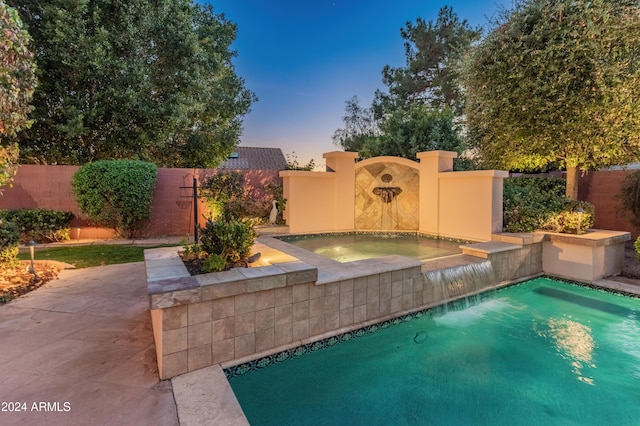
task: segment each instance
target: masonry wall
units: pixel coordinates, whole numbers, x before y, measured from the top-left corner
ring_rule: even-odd
[[[595,206],[595,219],[594,228],[599,229],[625,231],[631,233],[633,239],[637,238],[640,233],[640,229],[632,225],[626,214],[621,202],[618,198],[621,184],[628,175],[638,170],[602,170],[602,171],[590,171],[579,178],[579,199],[587,201]]]
[[[71,239],[108,238],[113,236],[113,231],[93,226],[80,211],[71,188],[72,175],[78,170],[80,166],[28,165],[20,165],[12,188],[3,188],[4,195],[0,197],[0,209],[40,208],[73,212],[76,217],[72,222]],[[192,187],[194,173],[199,181],[216,172],[216,169],[159,168],[156,186],[151,208],[151,219],[148,225],[143,231],[143,236],[184,235],[193,235],[194,223],[194,215],[192,199]],[[277,170],[244,170],[240,171],[245,177],[245,188],[253,199],[260,199],[266,197],[265,184],[279,180]],[[198,204],[198,218],[200,223],[204,224],[205,205],[201,200]]]

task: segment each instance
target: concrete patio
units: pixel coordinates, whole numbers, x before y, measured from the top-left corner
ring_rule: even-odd
[[[179,425],[176,405],[170,381],[159,381],[143,263],[133,263],[62,271],[59,278],[34,291],[0,307],[0,404],[0,425],[84,425],[89,424],[112,425]],[[13,412],[4,411],[16,405],[27,411]],[[38,411],[39,407],[50,411]]]

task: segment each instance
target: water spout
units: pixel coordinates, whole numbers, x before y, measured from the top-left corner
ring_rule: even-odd
[[[396,196],[398,196],[402,191],[402,189],[398,187],[376,187],[373,189],[373,193],[381,198],[383,202],[387,204],[392,202]]]

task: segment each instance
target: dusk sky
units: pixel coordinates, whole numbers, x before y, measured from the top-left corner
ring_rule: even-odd
[[[372,0],[204,0],[213,5],[215,14],[224,13],[225,17],[238,26],[237,38],[232,47],[238,54],[234,61],[237,74],[245,80],[246,87],[255,93],[259,99],[245,118],[241,146],[278,147],[287,155],[295,154],[302,165],[313,158],[317,164],[324,164],[322,153],[341,149],[333,144],[332,137],[335,130],[341,127],[346,101],[357,94],[362,106],[369,107],[376,89],[385,89],[381,79],[381,71],[385,65],[396,67],[405,65],[404,45],[399,31],[407,21],[415,22],[417,17],[435,21],[439,9],[446,5],[451,6],[460,19],[467,19],[471,26],[488,26],[488,18],[494,17],[499,9],[512,7],[512,0],[451,0],[447,2],[421,0],[398,0],[394,1]]]

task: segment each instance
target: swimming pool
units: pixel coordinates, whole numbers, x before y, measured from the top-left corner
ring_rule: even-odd
[[[386,234],[358,233],[349,233],[347,234],[323,234],[279,237],[281,240],[340,262],[348,262],[391,255],[400,255],[419,260],[424,260],[462,253],[459,247],[462,243],[448,240],[432,238],[415,234],[390,233]]]
[[[640,300],[544,278],[538,278],[497,292],[469,309],[418,313],[377,326],[374,333],[353,332],[306,351],[294,350],[257,363],[269,366],[228,378],[230,383],[251,425],[322,424],[492,424],[561,424],[581,425],[594,424],[636,425],[640,416]]]

